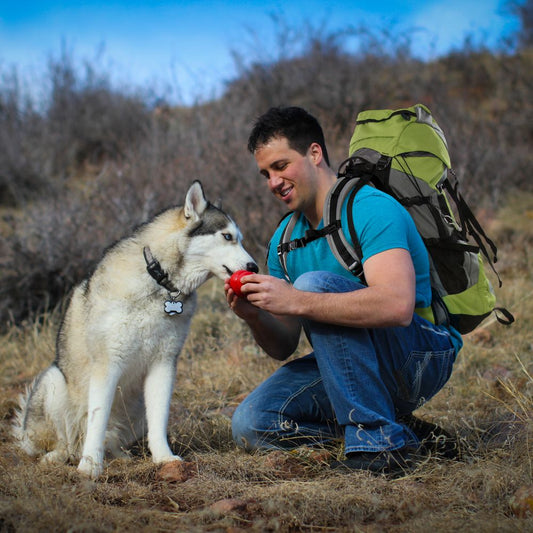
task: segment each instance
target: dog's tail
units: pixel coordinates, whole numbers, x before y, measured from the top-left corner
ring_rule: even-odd
[[[30,386],[26,387],[26,391],[19,396],[18,407],[16,408],[12,426],[12,434],[17,445],[30,456],[35,456],[45,451],[36,446],[35,440],[31,438],[30,434],[27,430],[27,422],[30,400],[36,379]]]
[[[53,420],[54,414],[51,409],[54,398],[64,390],[64,379],[60,371],[57,367],[52,366],[40,374],[19,398],[19,406],[16,410],[12,428],[12,434],[18,446],[30,456],[40,455],[54,448],[58,438],[57,431]]]

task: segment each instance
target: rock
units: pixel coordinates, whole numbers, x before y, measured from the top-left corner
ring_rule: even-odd
[[[275,450],[266,455],[263,460],[263,464],[274,474],[278,477],[289,479],[305,475],[306,471],[305,466],[301,460],[297,456],[281,450]]]
[[[244,500],[232,498],[227,499],[223,499],[213,503],[209,507],[210,510],[218,514],[223,515],[238,511],[245,511],[248,503]]]
[[[511,371],[507,368],[503,366],[498,364],[494,364],[489,368],[482,374],[483,379],[494,382],[501,380],[505,380],[511,377],[512,375]]]
[[[156,474],[156,480],[159,481],[182,483],[198,475],[197,463],[181,461],[172,461],[163,465]]]
[[[511,498],[509,503],[512,511],[514,515],[518,517],[523,518],[527,516],[533,516],[533,485],[520,487]]]
[[[472,343],[487,346],[493,345],[493,339],[492,335],[490,331],[484,328],[477,328],[471,332],[468,336]]]

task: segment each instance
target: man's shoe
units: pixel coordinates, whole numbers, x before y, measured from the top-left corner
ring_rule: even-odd
[[[346,454],[346,459],[341,461],[334,461],[330,466],[332,469],[352,471],[368,471],[374,473],[394,474],[407,472],[413,468],[414,464],[413,458],[405,448],[399,450],[376,452],[354,452]]]
[[[427,455],[436,455],[447,458],[453,459],[459,456],[459,447],[457,439],[445,430],[436,424],[428,422],[416,417],[411,414],[400,417],[399,422],[410,428],[420,441],[420,446],[419,451]]]

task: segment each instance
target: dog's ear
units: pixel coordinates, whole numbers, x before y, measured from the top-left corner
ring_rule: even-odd
[[[187,193],[185,201],[184,210],[185,218],[195,220],[204,212],[208,205],[208,203],[205,197],[203,189],[200,181],[194,181]]]
[[[222,202],[221,198],[218,198],[214,203],[213,205],[218,209],[221,209],[222,203]]]

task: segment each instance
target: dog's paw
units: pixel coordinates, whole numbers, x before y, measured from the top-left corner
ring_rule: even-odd
[[[86,475],[94,479],[98,477],[103,471],[103,464],[88,456],[83,456],[80,461],[78,465],[78,470],[81,474]]]
[[[56,449],[45,454],[40,460],[44,464],[62,464],[66,463],[69,457],[68,453],[64,450]]]
[[[176,455],[165,455],[167,456],[157,457],[153,457],[153,459],[154,463],[159,464],[163,464],[175,461],[183,461],[183,460],[180,456]]]

